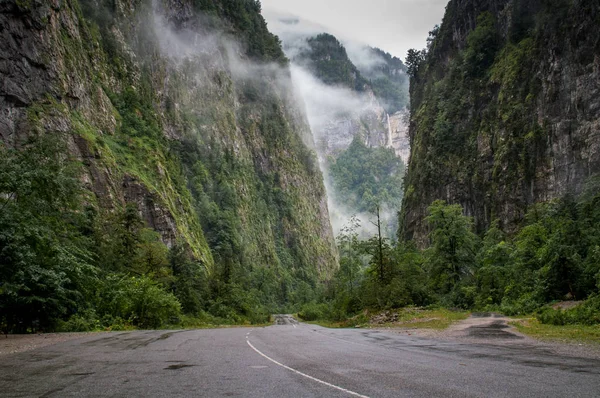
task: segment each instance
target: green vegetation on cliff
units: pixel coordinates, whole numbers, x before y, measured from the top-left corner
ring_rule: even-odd
[[[303,117],[288,107],[292,96],[286,62],[276,37],[268,32],[256,1],[189,2],[212,17],[211,29],[226,30],[228,40],[241,38],[249,58],[235,59],[237,68],[254,69],[251,77],[229,70],[227,62],[212,63],[228,56],[225,46],[212,48],[218,57],[198,53],[194,58],[174,59],[162,54],[151,1],[144,1],[131,7],[111,1],[98,8],[95,1],[65,2],[55,9],[41,5],[14,13],[8,4],[0,15],[10,28],[22,29],[43,14],[54,23],[38,26],[45,41],[38,61],[53,72],[43,82],[48,89],[24,108],[26,130],[19,132],[17,144],[2,143],[0,182],[0,326],[12,332],[138,327],[154,328],[172,324],[264,323],[271,313],[289,311],[313,299],[323,280],[329,278],[336,266],[336,253],[327,216],[322,178],[313,152],[302,142],[307,130]],[[169,22],[194,29],[196,17],[170,10],[166,1]],[[278,67],[261,66],[275,60]]]
[[[282,63],[286,63],[287,61],[278,38],[268,31],[265,21],[261,14],[261,5],[259,0],[224,0],[220,1],[206,0],[192,0],[196,10],[217,17],[213,22],[218,26],[226,25],[230,24],[233,34],[247,46],[247,52],[249,56],[262,61],[276,61]]]
[[[357,91],[364,91],[368,83],[362,76],[356,67],[349,59],[345,47],[333,36],[327,33],[323,33],[307,40],[309,48],[300,54],[298,58],[302,63],[306,63],[310,71],[325,84],[330,85],[341,85]]]
[[[474,215],[477,233],[482,233],[498,218],[502,230],[515,231],[531,204],[580,192],[586,179],[599,172],[597,155],[589,153],[583,148],[596,142],[590,128],[598,117],[596,103],[592,95],[594,83],[575,98],[569,95],[575,81],[595,81],[591,54],[597,52],[599,40],[595,26],[600,19],[598,5],[582,1],[558,1],[552,4],[543,1],[498,0],[477,5],[474,12],[465,10],[466,5],[454,0],[449,3],[443,25],[432,31],[427,52],[411,51],[407,60],[411,76],[411,162],[407,174],[401,236],[414,239],[422,246],[427,230],[425,222],[426,207],[437,199],[463,204],[469,214]],[[571,77],[561,79],[561,72]]]

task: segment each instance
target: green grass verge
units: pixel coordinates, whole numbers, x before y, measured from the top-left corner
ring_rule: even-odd
[[[560,326],[543,324],[534,318],[527,318],[523,319],[516,319],[509,323],[513,326],[520,332],[533,338],[564,343],[580,343],[600,345],[600,326],[568,325]]]
[[[330,328],[343,328],[354,327],[377,328],[383,327],[390,328],[415,329],[429,329],[442,330],[448,328],[451,324],[465,319],[469,317],[470,313],[466,311],[454,311],[446,309],[427,309],[411,307],[406,308],[372,313],[367,311],[347,320],[337,322],[322,320],[306,323],[316,324]]]

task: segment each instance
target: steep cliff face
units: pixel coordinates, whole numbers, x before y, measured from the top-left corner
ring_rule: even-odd
[[[371,90],[364,93],[360,100],[352,101],[350,106],[344,106],[343,102],[338,102],[335,109],[328,107],[320,107],[318,103],[307,104],[311,121],[311,125],[314,138],[318,151],[324,158],[330,157],[335,158],[347,149],[355,138],[360,139],[367,147],[382,147],[390,145],[387,118],[387,114]]]
[[[312,283],[331,276],[336,267],[336,252],[329,220],[324,187],[313,150],[306,119],[293,94],[287,63],[277,38],[268,33],[257,2],[243,3],[240,15],[231,13],[226,2],[200,2],[189,0],[122,0],[110,2],[92,0],[13,0],[0,3],[0,138],[5,144],[17,147],[33,134],[65,134],[70,152],[84,164],[83,182],[90,193],[86,200],[101,211],[109,212],[133,203],[149,226],[161,234],[162,241],[170,247],[181,241],[208,269],[233,267],[246,273],[256,268],[268,268],[284,285],[292,279]]]
[[[395,151],[397,156],[401,157],[404,162],[408,163],[410,155],[409,121],[409,113],[406,109],[402,111],[399,111],[389,116],[389,132],[388,145],[392,147]]]
[[[427,206],[437,199],[461,204],[469,216],[474,216],[480,232],[498,218],[501,226],[510,231],[520,222],[528,206],[534,203],[581,192],[589,178],[600,171],[600,33],[596,27],[600,21],[600,4],[588,1],[452,0],[448,5],[443,22],[422,62],[414,62],[411,84],[411,118],[410,122],[411,158],[407,178],[400,233],[403,238],[413,238],[422,246],[426,244],[427,229],[424,221]]]

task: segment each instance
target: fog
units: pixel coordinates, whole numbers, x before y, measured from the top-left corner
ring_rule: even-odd
[[[348,223],[354,214],[361,222],[360,233],[362,237],[372,236],[376,230],[372,223],[375,217],[371,214],[357,214],[343,205],[343,198],[336,198],[331,182],[328,166],[327,155],[318,143],[324,139],[331,139],[326,133],[328,128],[337,121],[360,117],[367,112],[381,112],[382,108],[372,93],[359,93],[345,87],[327,86],[312,75],[304,66],[293,61],[295,56],[301,52],[308,50],[306,39],[323,32],[323,27],[286,16],[279,15],[277,19],[271,21],[269,28],[283,39],[285,52],[293,60],[289,68],[274,64],[258,64],[251,61],[246,57],[240,44],[224,33],[212,30],[201,33],[184,29],[175,30],[170,27],[159,8],[155,7],[153,22],[153,29],[162,53],[172,61],[176,67],[189,67],[190,61],[196,66],[197,82],[198,86],[209,80],[210,70],[227,70],[235,82],[242,84],[247,80],[265,81],[265,76],[269,84],[269,89],[276,89],[280,97],[294,108],[296,114],[305,115],[311,131],[298,131],[307,146],[316,149],[327,192],[331,224],[336,235]],[[364,68],[375,66],[384,61],[369,56],[364,47],[358,44],[348,46],[349,57]],[[385,213],[395,213],[382,208],[382,218],[388,218]],[[345,137],[347,146],[351,143],[353,136]]]
[[[360,41],[382,49],[398,57],[403,59],[410,48],[425,49],[428,32],[437,24],[441,23],[448,0],[372,0],[368,2],[355,0],[289,0],[261,0],[264,11],[268,12],[277,11],[291,13],[300,17],[326,26],[328,31],[338,37],[346,37],[352,41]]]
[[[350,38],[343,34],[337,33],[337,34],[324,26],[298,17],[294,15],[280,12],[270,9],[262,12],[268,23],[269,30],[278,36],[282,40],[286,54],[290,59],[294,59],[302,50],[309,50],[306,40],[319,34],[324,33],[328,33],[334,35],[342,44],[345,48],[350,59],[357,68],[363,72],[369,72],[375,67],[385,64],[385,60],[372,52],[367,44],[355,39]]]
[[[324,84],[302,66],[293,63],[290,67],[294,86],[305,102],[308,119],[316,139],[323,138],[318,135],[323,127],[329,123],[337,117],[355,115],[359,115],[378,106],[376,99],[368,94],[360,94],[345,87],[339,86],[331,86]]]
[[[363,44],[347,40],[346,39],[343,43],[346,49],[348,56],[355,66],[364,73],[370,74],[374,68],[386,64],[385,60],[381,57],[372,52],[370,48]]]
[[[335,122],[337,118],[346,118],[350,115],[359,115],[374,105],[372,99],[343,87],[328,86],[322,83],[303,67],[291,64],[292,80],[295,87],[306,107],[306,113],[316,146],[320,167],[323,174],[328,197],[329,210],[332,226],[336,235],[350,219],[355,214],[353,210],[342,205],[340,198],[336,197],[332,184],[328,167],[327,155],[320,144],[323,140],[327,140],[327,126]],[[371,224],[367,222],[368,215],[356,214],[361,221],[361,230],[365,233],[372,233],[373,229]],[[352,137],[345,144],[350,145]]]

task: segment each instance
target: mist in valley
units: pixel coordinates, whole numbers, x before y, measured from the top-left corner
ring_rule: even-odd
[[[268,22],[269,29],[281,39],[285,53],[291,61],[291,71],[293,84],[305,106],[306,113],[316,147],[327,190],[329,209],[332,226],[336,235],[349,225],[353,217],[361,223],[357,233],[363,238],[368,238],[377,232],[374,223],[376,219],[374,205],[372,211],[360,211],[347,204],[351,202],[358,202],[361,198],[349,198],[339,193],[332,178],[331,167],[337,157],[347,149],[357,137],[368,147],[392,147],[391,128],[388,115],[385,110],[390,106],[370,90],[358,91],[343,85],[333,85],[325,84],[312,72],[306,57],[313,51],[308,40],[329,31],[326,27],[292,16],[268,10],[263,13]],[[382,76],[381,69],[386,66],[386,60],[365,44],[339,37],[340,42],[344,47],[350,61],[366,76],[373,80]],[[386,236],[393,238],[396,232],[398,208],[392,208],[383,202],[380,207],[380,216],[383,221]],[[376,127],[376,131],[364,130],[364,120],[370,120],[371,125]]]

